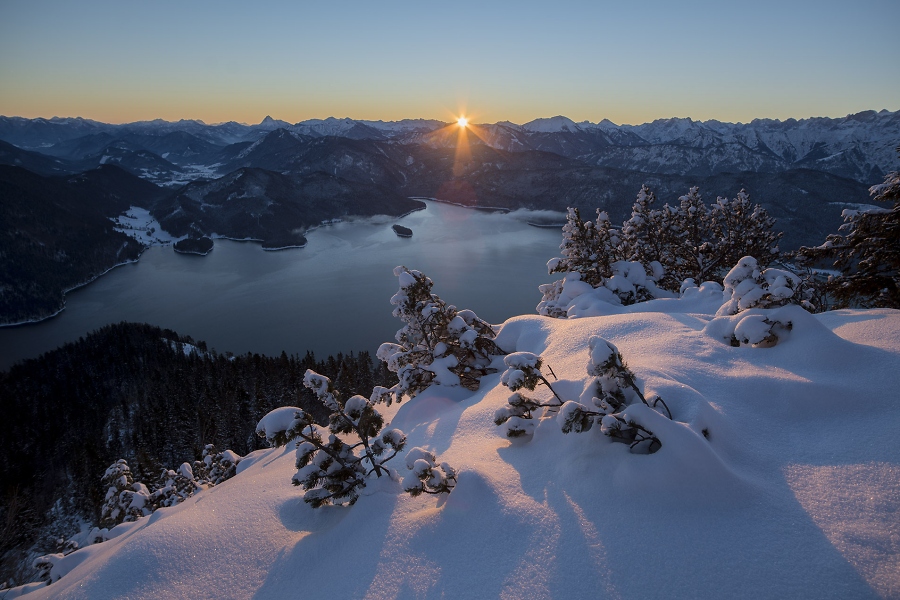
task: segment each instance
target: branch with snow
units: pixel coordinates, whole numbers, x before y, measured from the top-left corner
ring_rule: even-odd
[[[258,424],[256,433],[277,447],[296,441],[296,472],[291,481],[305,490],[304,501],[315,507],[326,505],[351,505],[356,502],[368,476],[374,474],[378,477],[389,474],[385,464],[403,449],[407,439],[401,430],[390,428],[384,430],[384,418],[373,406],[386,394],[385,388],[376,388],[369,400],[358,394],[344,401],[329,379],[309,369],[304,376],[304,385],[315,393],[320,402],[332,410],[327,429],[317,424],[308,413],[296,407],[282,407],[270,412]]]
[[[413,497],[426,493],[435,495],[445,493],[450,493],[457,483],[457,472],[446,462],[438,463],[434,454],[420,447],[414,447],[407,453],[405,461],[409,472],[402,482],[403,489]]]
[[[579,433],[589,431],[596,422],[600,422],[602,433],[616,440],[629,443],[631,448],[654,452],[662,446],[659,439],[634,419],[625,415],[627,406],[639,399],[642,403],[661,412],[671,419],[673,415],[659,395],[648,401],[638,386],[633,372],[626,366],[616,346],[600,337],[594,336],[589,339],[589,358],[587,373],[594,378],[592,383],[597,393],[592,399],[596,409],[591,409],[579,402],[563,400],[540,370],[543,365],[542,357],[528,352],[517,352],[504,357],[508,369],[501,375],[501,383],[514,392],[508,399],[507,405],[494,412],[494,424],[505,425],[507,438],[515,438],[534,435],[534,414],[540,407],[557,411],[556,420],[563,433]],[[544,403],[523,395],[517,390],[525,389],[533,391],[541,384],[546,385],[554,395],[554,401]]]

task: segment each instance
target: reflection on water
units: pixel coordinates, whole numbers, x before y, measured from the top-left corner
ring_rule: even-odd
[[[5,369],[18,359],[33,357],[109,323],[124,321],[147,322],[204,340],[219,351],[274,354],[313,351],[318,354],[376,349],[381,342],[392,340],[401,323],[391,315],[390,297],[398,290],[392,270],[398,263],[424,272],[435,281],[435,293],[461,308],[470,308],[487,321],[497,323],[515,315],[532,313],[540,298],[537,286],[553,279],[546,274],[546,261],[558,253],[560,231],[531,227],[513,217],[430,202],[427,209],[393,221],[338,223],[309,232],[307,248],[275,252],[263,252],[258,244],[217,240],[213,252],[203,257],[176,254],[169,246],[148,249],[137,264],[119,267],[93,283],[67,295],[67,309],[57,317],[38,324],[0,329],[0,369]],[[389,226],[395,222],[413,229],[413,238],[399,238]]]

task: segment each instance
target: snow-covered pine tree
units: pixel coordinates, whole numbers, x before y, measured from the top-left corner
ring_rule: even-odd
[[[716,251],[715,241],[711,239],[712,223],[708,209],[702,198],[698,187],[692,187],[686,195],[680,197],[677,211],[671,214],[673,219],[672,226],[677,233],[677,242],[670,250],[670,264],[662,263],[677,279],[682,281],[687,278],[692,278],[696,281],[705,281],[712,273],[716,265],[714,259]]]
[[[213,444],[207,444],[204,448],[201,459],[194,462],[193,471],[198,482],[202,484],[217,485],[235,475],[237,466],[242,458],[234,452],[230,450],[219,452]]]
[[[508,399],[509,406],[496,410],[494,417],[495,425],[506,425],[506,436],[512,438],[533,434],[534,429],[533,412],[540,408],[548,408],[557,412],[556,420],[563,433],[590,431],[596,421],[600,423],[602,432],[616,440],[628,443],[633,450],[655,452],[662,446],[659,439],[627,413],[627,406],[639,399],[644,404],[661,412],[671,419],[671,412],[659,396],[647,400],[638,387],[633,373],[624,363],[616,346],[595,335],[589,342],[590,359],[587,373],[594,377],[595,395],[592,399],[596,410],[575,401],[563,401],[541,371],[543,360],[539,356],[526,352],[513,353],[504,358],[508,367],[501,377],[501,383],[514,392]],[[547,385],[555,397],[548,402],[541,402],[524,396],[517,390],[524,389],[534,391],[539,384]]]
[[[316,424],[311,415],[300,409],[281,408],[271,412],[262,419],[257,427],[257,433],[272,445],[281,446],[293,441],[297,442],[296,461],[297,472],[291,481],[305,490],[304,501],[315,507],[331,504],[338,505],[351,505],[356,502],[367,477],[373,473],[379,477],[387,473],[384,463],[391,459],[404,447],[406,439],[402,431],[393,428],[382,431],[384,419],[374,406],[381,396],[376,391],[370,400],[358,395],[344,401],[334,388],[330,379],[307,369],[303,384],[315,393],[318,399],[332,412],[327,429]]]
[[[457,473],[447,462],[438,463],[434,454],[420,447],[414,447],[407,454],[405,460],[409,472],[403,481],[403,489],[414,497],[423,493],[432,494],[450,493],[457,483]]]
[[[671,291],[677,291],[685,279],[701,282],[716,278],[744,255],[761,256],[764,267],[778,258],[778,242],[783,234],[772,232],[775,222],[759,204],[751,204],[748,193],[743,190],[732,201],[720,196],[712,207],[705,204],[697,187],[692,187],[687,194],[679,198],[679,205],[675,207],[666,206],[657,214],[659,218],[649,235],[653,238],[665,241],[667,248],[658,256],[666,274],[663,286]]]
[[[562,257],[551,259],[547,264],[549,274],[575,272],[581,274],[581,280],[594,287],[600,285],[603,276],[597,262],[601,250],[596,228],[591,221],[583,221],[579,209],[570,207],[567,211],[566,223],[562,229],[562,240],[560,247]]]
[[[147,487],[142,483],[134,481],[130,468],[124,459],[120,459],[107,468],[100,482],[106,490],[104,502],[101,508],[100,526],[104,528],[110,528],[125,521],[133,521],[152,512],[151,506],[150,493]]]
[[[567,214],[567,223],[562,227],[563,238],[560,248],[562,257],[553,259],[547,264],[549,273],[580,273],[580,280],[596,288],[603,284],[604,279],[612,276],[612,264],[625,257],[622,253],[620,231],[612,227],[607,212],[598,209],[594,222],[583,220],[577,208],[569,208]]]
[[[717,198],[717,202],[710,207],[710,219],[711,233],[716,251],[715,261],[718,269],[733,265],[743,257],[748,256],[755,257],[760,267],[765,268],[779,257],[779,242],[784,233],[774,231],[775,220],[760,205],[751,203],[748,193],[742,188],[735,198],[730,200],[723,197]]]
[[[538,314],[562,319],[567,316],[566,300],[581,293],[604,286],[616,295],[620,304],[627,305],[657,297],[661,291],[655,283],[656,279],[663,276],[663,268],[657,261],[646,266],[630,259],[632,251],[630,243],[638,243],[639,227],[629,228],[631,239],[626,239],[621,230],[613,228],[606,212],[598,209],[595,222],[581,220],[579,209],[569,208],[566,224],[563,228],[562,256],[550,260],[547,264],[549,273],[565,273],[565,278],[556,282],[539,286],[543,296],[537,307]],[[649,200],[642,197],[641,202],[648,205]],[[641,218],[635,217],[635,223],[643,222]]]
[[[617,441],[628,443],[633,450],[656,452],[662,445],[657,437],[628,414],[627,407],[637,401],[656,409],[661,403],[666,415],[671,420],[671,412],[659,396],[648,401],[638,387],[633,372],[627,367],[615,345],[598,336],[593,336],[589,341],[589,353],[588,374],[594,377],[595,394],[592,398],[596,411],[576,401],[568,401],[560,408],[557,421],[563,433],[580,433],[590,430],[596,421],[601,425],[601,432]]]
[[[621,234],[626,260],[639,263],[652,270],[662,273],[656,280],[656,285],[662,289],[678,292],[681,282],[673,274],[665,270],[662,264],[670,262],[667,255],[677,242],[678,235],[671,217],[673,210],[667,205],[659,210],[653,207],[656,200],[654,192],[646,185],[642,185],[632,209],[631,217],[623,223]],[[657,270],[655,264],[660,265]]]
[[[866,210],[843,210],[844,223],[841,228],[844,234],[835,234],[827,236],[825,243],[815,248],[803,247],[795,255],[803,266],[814,267],[829,261],[841,274],[831,278],[826,287],[828,294],[835,299],[836,307],[860,306],[867,308],[900,308],[900,172],[894,171],[887,174],[883,183],[871,187],[869,191],[875,201],[892,203],[891,208],[878,208]]]
[[[480,319],[470,310],[458,310],[432,293],[433,281],[420,272],[400,265],[393,270],[399,281],[400,289],[392,298],[393,314],[405,324],[396,334],[397,343],[385,343],[378,348],[377,357],[386,363],[390,371],[397,373],[399,381],[390,391],[389,396],[382,387],[379,398],[390,404],[392,394],[399,403],[404,395],[413,397],[433,383],[452,386],[459,385],[473,391],[478,389],[480,378],[493,371],[490,367],[492,357],[503,353],[493,340],[496,334],[491,325]]]
[[[717,316],[732,315],[751,308],[773,308],[790,304],[798,304],[811,311],[815,308],[808,301],[808,292],[803,287],[802,279],[790,271],[774,268],[763,269],[753,256],[745,256],[727,273],[723,280],[725,293],[729,298],[717,312]]]
[[[495,425],[505,425],[507,437],[513,438],[534,434],[533,412],[542,407],[555,408],[561,406],[563,402],[541,371],[544,362],[541,357],[529,352],[516,352],[503,357],[508,369],[501,375],[501,383],[513,392],[508,399],[508,405],[495,411],[494,420]],[[546,385],[555,398],[548,402],[541,402],[521,394],[518,390],[525,389],[533,392],[540,383]]]
[[[176,470],[164,469],[158,478],[156,487],[150,495],[151,509],[155,510],[162,507],[168,507],[177,505],[204,488],[197,480],[190,464],[185,462]]]

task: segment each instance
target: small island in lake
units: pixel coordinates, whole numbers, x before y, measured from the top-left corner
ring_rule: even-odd
[[[411,229],[397,224],[392,225],[393,230],[399,237],[412,237],[413,233]]]
[[[262,245],[262,249],[266,251],[275,251],[299,248],[304,248],[307,244],[307,238],[302,235],[290,234],[292,235],[281,236],[263,241]]]
[[[179,253],[188,254],[206,255],[213,249],[213,240],[208,237],[204,236],[199,238],[186,238],[175,243],[174,246],[174,250]]]

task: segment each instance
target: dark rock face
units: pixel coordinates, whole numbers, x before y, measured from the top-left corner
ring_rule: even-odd
[[[393,230],[399,237],[412,237],[413,233],[411,229],[397,224],[392,225]]]

